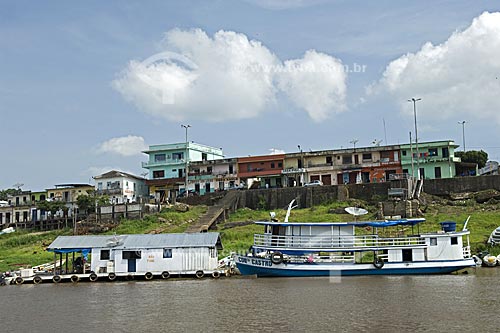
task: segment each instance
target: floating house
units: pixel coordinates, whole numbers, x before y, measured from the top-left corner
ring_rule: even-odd
[[[54,252],[54,261],[63,263],[63,255],[67,256],[64,262],[68,262],[68,254],[82,258],[84,268],[74,267],[70,270],[55,272],[54,275],[61,274],[77,274],[78,279],[88,277],[91,281],[106,277],[111,281],[120,276],[132,278],[136,276],[143,277],[150,279],[157,277],[167,278],[171,275],[195,275],[202,278],[205,274],[212,274],[215,278],[221,273],[217,270],[218,262],[218,250],[222,249],[219,233],[181,233],[177,234],[130,235],[84,236],[60,236],[53,241],[46,250]]]

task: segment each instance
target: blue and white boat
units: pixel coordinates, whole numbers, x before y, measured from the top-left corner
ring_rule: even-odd
[[[421,218],[375,221],[324,223],[287,223],[290,207],[284,222],[255,222],[264,227],[264,233],[255,235],[251,253],[245,256],[235,255],[236,266],[242,275],[251,275],[276,277],[326,276],[373,275],[438,274],[449,273],[469,267],[475,267],[475,262],[471,256],[469,238],[470,233],[466,228],[466,222],[462,231],[457,231],[447,223],[445,228],[436,232],[419,234],[419,224],[426,220]],[[361,227],[365,234],[356,235],[355,231]],[[404,229],[412,232],[408,235],[403,234]]]

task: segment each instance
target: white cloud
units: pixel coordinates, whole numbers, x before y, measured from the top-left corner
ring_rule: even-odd
[[[459,116],[493,119],[500,123],[500,101],[498,97],[500,92],[500,82],[499,78],[500,68],[500,13],[489,13],[485,12],[474,20],[466,30],[453,33],[446,42],[435,46],[428,42],[415,54],[409,53],[391,62],[387,67],[380,81],[367,88],[368,94],[382,94],[387,93],[394,99],[400,101],[402,110],[411,113],[412,109],[406,100],[413,97],[422,98],[418,108],[419,116],[436,119],[446,119]]]
[[[270,151],[269,155],[274,155],[285,154],[285,151],[280,149],[274,148],[270,148],[269,151]]]
[[[141,62],[131,61],[128,66],[113,83],[116,90],[145,113],[175,121],[194,119],[212,121],[222,121],[253,118],[267,111],[276,103],[276,94],[281,88],[297,106],[303,109],[316,121],[321,120],[344,108],[345,86],[346,75],[342,70],[337,73],[316,71],[307,73],[300,72],[294,73],[294,65],[306,65],[321,68],[325,65],[337,67],[340,61],[328,55],[309,51],[305,54],[304,58],[282,63],[280,59],[258,41],[248,39],[246,35],[230,31],[218,31],[212,38],[200,29],[186,31],[175,29],[166,33],[165,42],[165,51]]]
[[[102,143],[101,143],[97,149],[97,153],[110,153],[119,155],[124,156],[128,156],[139,155],[142,151],[147,149],[149,147],[144,143],[144,137],[128,135],[130,136],[113,138]]]
[[[314,121],[322,121],[329,117],[332,113],[346,110],[345,100],[346,94],[346,74],[341,61],[323,53],[319,53],[313,50],[307,51],[302,59],[289,60],[284,62],[284,70],[278,74],[278,85],[296,105],[304,109]]]

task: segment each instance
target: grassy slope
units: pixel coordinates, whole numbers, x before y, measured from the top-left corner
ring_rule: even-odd
[[[444,206],[431,206],[427,208],[425,215],[427,222],[421,224],[421,232],[440,230],[438,222],[452,220],[457,222],[457,228],[461,229],[467,216],[471,216],[468,228],[471,232],[471,242],[473,253],[486,248],[485,243],[492,230],[500,225],[500,206],[488,205]],[[53,255],[44,249],[59,235],[71,235],[72,230],[63,230],[40,233],[30,233],[23,231],[0,236],[0,271],[12,270],[24,266],[33,266],[53,260]],[[196,221],[208,208],[204,206],[192,207],[188,212],[182,213],[169,210],[165,210],[161,213],[148,216],[142,220],[125,220],[114,230],[107,233],[127,234],[157,232],[183,232],[192,221]],[[253,224],[228,228],[228,224],[232,222],[268,220],[270,211],[255,211],[248,209],[241,209],[230,217],[225,223],[219,224],[217,231],[221,232],[224,249],[221,255],[227,255],[232,251],[245,253],[253,242],[253,234],[262,232],[262,227]],[[331,204],[323,205],[308,209],[296,209],[292,211],[290,221],[303,222],[335,222],[352,220],[348,214],[332,214],[327,212],[333,208],[345,207],[354,203],[335,202]],[[275,210],[278,220],[284,221],[286,210]],[[500,254],[500,248],[490,248],[490,252],[496,255]],[[363,219],[375,219],[374,215],[367,214]],[[371,212],[376,211],[375,207],[365,207]]]

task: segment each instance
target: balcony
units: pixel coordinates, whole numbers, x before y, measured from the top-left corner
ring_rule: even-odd
[[[123,193],[121,188],[114,188],[112,189],[104,189],[98,190],[96,191],[97,195],[114,195]]]
[[[147,168],[160,166],[171,165],[185,164],[186,163],[185,159],[167,159],[163,161],[155,161],[141,162],[142,166],[142,168]]]

